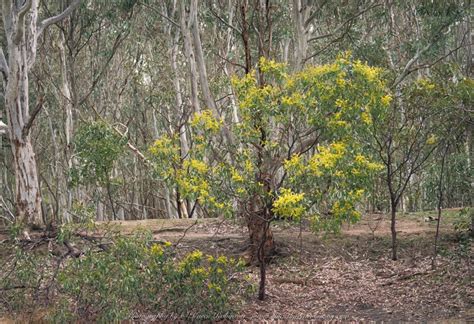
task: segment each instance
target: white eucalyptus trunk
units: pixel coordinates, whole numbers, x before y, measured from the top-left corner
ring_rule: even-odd
[[[292,0],[293,12],[293,19],[295,34],[295,62],[296,72],[302,69],[304,65],[306,59],[308,46],[308,35],[305,23],[308,17],[309,9],[309,5],[305,4],[305,0]]]
[[[5,34],[7,42],[7,50],[8,60],[5,59],[3,49],[0,48],[0,71],[3,75],[5,106],[7,112],[9,133],[11,142],[14,170],[16,181],[15,188],[16,192],[16,211],[18,220],[33,227],[43,227],[45,222],[42,216],[41,205],[41,198],[37,167],[30,134],[30,129],[41,106],[39,106],[30,115],[29,102],[29,71],[36,61],[37,41],[43,30],[50,25],[59,21],[68,15],[79,4],[80,0],[75,0],[65,11],[58,15],[39,22],[38,18],[39,0],[14,1],[10,0],[2,0],[2,15]]]

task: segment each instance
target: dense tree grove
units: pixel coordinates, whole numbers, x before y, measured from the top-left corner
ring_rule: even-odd
[[[96,221],[171,218],[235,217],[243,219],[249,231],[248,261],[261,265],[260,298],[264,298],[265,262],[275,249],[271,221],[282,218],[307,224],[315,231],[337,232],[344,223],[356,222],[364,212],[390,214],[392,242],[391,259],[397,260],[397,214],[455,207],[469,207],[474,204],[474,149],[472,4],[470,0],[354,0],[320,1],[298,0],[199,0],[116,0],[110,1],[70,0],[52,1],[30,0],[1,0],[0,71],[2,75],[0,109],[0,214],[5,225],[14,221],[32,229],[78,222],[91,213]],[[474,234],[474,208],[470,209],[469,225]]]

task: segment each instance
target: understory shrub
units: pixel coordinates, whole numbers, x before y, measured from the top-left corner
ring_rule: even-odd
[[[146,232],[138,232],[130,236],[118,234],[107,244],[77,244],[83,254],[79,257],[73,258],[42,253],[33,249],[17,248],[17,252],[9,263],[10,274],[4,277],[0,276],[0,288],[6,288],[15,299],[17,307],[9,311],[17,311],[24,307],[29,311],[35,302],[47,300],[42,305],[49,309],[47,317],[54,322],[87,321],[109,322],[151,316],[155,319],[229,319],[235,313],[237,302],[251,285],[243,279],[242,272],[245,263],[232,258],[206,255],[197,250],[178,257],[176,249],[170,242],[154,241],[151,234]],[[7,289],[14,287],[26,287],[26,289]],[[63,235],[57,237],[63,240]]]

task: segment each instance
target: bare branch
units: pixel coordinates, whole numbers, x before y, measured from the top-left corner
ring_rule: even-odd
[[[439,41],[441,35],[443,30],[450,27],[452,23],[447,23],[441,27],[435,37],[424,47],[415,54],[407,63],[402,71],[398,76],[393,83],[391,87],[394,88],[400,84],[408,75],[414,71],[415,70],[410,70],[414,63],[434,45]]]
[[[336,34],[341,30],[347,25],[351,23],[356,19],[368,11],[374,8],[378,7],[382,5],[382,3],[376,3],[366,8],[359,11],[345,21],[334,29],[331,33],[329,33],[322,35],[316,36],[308,40],[308,42],[311,42],[320,39],[330,37]]]
[[[73,2],[61,13],[55,16],[46,19],[41,22],[38,26],[37,30],[38,34],[37,36],[39,36],[44,30],[46,28],[50,25],[56,23],[60,21],[66,17],[73,11],[77,8],[81,1],[82,0],[73,0]]]
[[[325,1],[324,1],[319,5],[317,9],[314,10],[312,14],[308,17],[304,23],[304,27],[307,28],[309,27],[309,25],[315,18],[319,12],[328,2],[327,0]]]
[[[235,32],[239,35],[243,34],[242,33],[238,28],[227,22],[221,17],[212,9],[212,5],[209,5],[208,8],[212,15],[216,18],[223,24]]]
[[[178,28],[179,29],[181,29],[181,26],[171,18],[168,16],[162,13],[154,7],[143,3],[143,7],[144,6],[149,9],[150,9],[169,22],[174,26]]]
[[[39,99],[35,108],[29,118],[27,123],[25,125],[22,130],[22,136],[25,137],[29,132],[38,114],[41,110],[43,106],[44,99],[44,95],[40,95]]]
[[[434,42],[430,42],[430,43],[420,50],[408,61],[403,70],[401,73],[392,84],[392,88],[394,88],[401,82],[405,79],[405,77],[409,75],[409,71],[415,62],[419,59],[421,55],[428,51],[434,44]]]

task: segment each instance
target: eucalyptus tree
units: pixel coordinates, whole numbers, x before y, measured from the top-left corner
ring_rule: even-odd
[[[36,61],[38,39],[47,27],[61,20],[71,13],[79,4],[81,0],[74,0],[61,14],[40,20],[39,0],[16,1],[4,0],[2,4],[2,16],[7,45],[6,57],[2,48],[0,48],[0,71],[3,77],[5,105],[7,111],[9,136],[12,146],[13,160],[16,182],[16,209],[18,220],[33,226],[43,226],[44,222],[41,210],[41,198],[36,161],[30,134],[31,129],[42,106],[42,99],[40,94],[35,108],[30,112],[30,103],[29,74]]]

